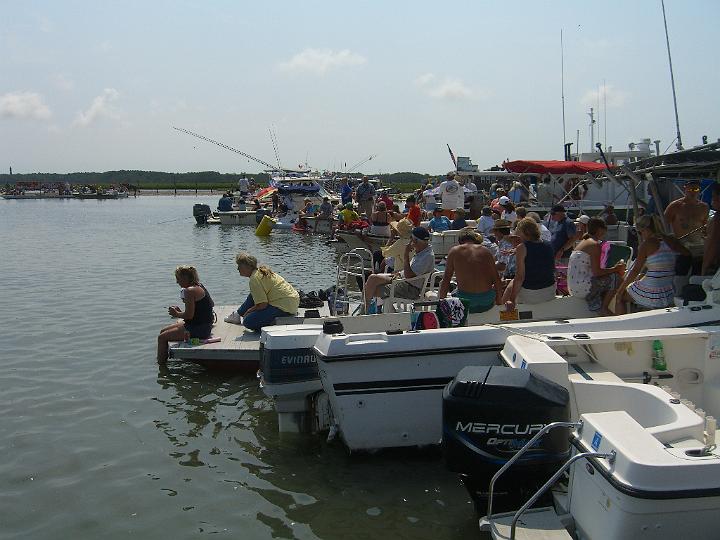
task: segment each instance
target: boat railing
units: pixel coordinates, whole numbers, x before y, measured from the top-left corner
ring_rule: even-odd
[[[591,458],[606,459],[612,464],[616,456],[615,450],[607,453],[595,452],[584,452],[573,455],[554,473],[552,477],[531,496],[515,513],[511,522],[510,539],[515,540],[516,525],[519,519],[549,488],[553,486],[572,464],[581,459]],[[488,523],[492,523],[492,507],[495,483],[526,451],[533,447],[536,442],[547,433],[558,428],[572,428],[579,431],[584,423],[580,420],[576,422],[554,422],[546,425],[534,436],[514,455],[495,473],[490,482],[488,497],[488,507],[486,519]]]
[[[336,314],[340,311],[344,314],[349,314],[351,301],[357,301],[363,308],[363,313],[367,313],[364,291],[366,279],[372,272],[373,257],[371,251],[365,248],[356,248],[342,255],[339,259],[337,269],[335,291],[335,298],[330,307],[332,312]],[[356,287],[359,283],[362,286]]]

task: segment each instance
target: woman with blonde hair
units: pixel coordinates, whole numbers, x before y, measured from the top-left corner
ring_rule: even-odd
[[[555,263],[553,250],[550,244],[540,239],[540,233],[537,223],[531,218],[526,217],[518,221],[515,233],[524,241],[515,248],[515,257],[516,263],[515,276],[508,285],[503,296],[503,300],[508,310],[513,310],[518,302],[533,304],[540,303],[551,300],[555,297]]]
[[[245,301],[238,309],[225,319],[226,322],[242,324],[247,328],[254,331],[258,331],[263,327],[274,324],[276,318],[282,316],[294,316],[299,306],[299,294],[286,280],[266,266],[259,266],[256,257],[241,251],[236,257],[237,268],[241,276],[249,278],[249,285],[250,293]]]
[[[664,234],[662,224],[657,215],[643,215],[638,219],[636,228],[641,240],[635,262],[616,292],[616,314],[626,314],[626,302],[631,302],[639,306],[652,309],[667,307],[672,305],[675,292],[673,284],[675,273],[675,261],[678,254],[689,255],[688,249],[675,237]],[[642,278],[637,279],[644,266],[647,270]]]
[[[172,318],[183,319],[162,329],[158,337],[157,358],[158,362],[163,363],[168,359],[168,341],[182,341],[187,337],[205,339],[210,336],[214,320],[214,315],[213,311],[214,303],[207,289],[200,282],[197,270],[193,266],[181,265],[176,268],[175,273],[176,282],[181,288],[180,296],[185,306],[184,310],[175,305],[168,307],[168,313]]]

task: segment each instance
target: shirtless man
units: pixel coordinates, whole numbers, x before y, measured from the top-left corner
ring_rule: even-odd
[[[709,275],[717,270],[720,265],[720,183],[714,183],[711,190],[712,194],[712,209],[716,212],[713,218],[707,225],[707,236],[705,240],[705,249],[703,259],[701,275]]]
[[[495,305],[499,305],[502,296],[501,281],[495,265],[494,257],[489,250],[482,245],[483,236],[473,230],[466,230],[460,233],[458,240],[459,245],[452,247],[449,251],[445,270],[438,295],[440,299],[446,298],[449,290],[452,276],[456,276],[458,287],[456,296],[467,304],[470,313],[481,313],[489,310]]]
[[[674,201],[667,206],[664,215],[675,237],[681,240],[684,245],[689,249],[692,257],[694,270],[700,271],[699,262],[703,255],[704,247],[702,235],[702,228],[707,222],[709,208],[707,204],[699,200],[700,190],[700,184],[698,180],[688,180],[684,187],[684,197]]]

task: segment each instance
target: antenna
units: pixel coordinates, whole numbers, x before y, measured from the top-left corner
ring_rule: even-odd
[[[677,135],[676,134],[677,140],[676,147],[678,151],[683,150],[683,148],[680,130],[677,103],[675,84],[673,70],[670,48],[666,17],[665,11],[664,0],[661,0],[667,48],[672,89]]]
[[[279,170],[282,170],[281,162],[280,160],[278,147],[277,142],[277,138],[272,128],[268,128],[270,136],[271,141]]]
[[[603,109],[604,119],[603,123],[604,131],[604,145],[607,149],[607,90],[606,81],[607,80],[603,79]]]
[[[561,27],[560,37],[561,45],[561,94],[562,112],[563,134],[563,144],[564,148],[568,148],[565,146],[567,142],[566,137],[566,130],[565,107],[564,84],[564,54],[563,35],[563,31]]]
[[[348,169],[344,173],[349,173],[354,171],[356,169],[368,162],[377,157],[377,154],[373,154],[357,163],[353,165]]]
[[[204,136],[185,129],[172,126],[172,128],[176,130],[190,135],[200,139],[209,142],[218,146],[239,154],[264,166],[272,170],[277,170],[276,167],[262,160],[251,155],[236,149],[225,144],[214,140]]]

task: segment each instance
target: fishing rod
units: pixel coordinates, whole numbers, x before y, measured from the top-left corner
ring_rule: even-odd
[[[241,151],[223,143],[214,140],[204,136],[182,128],[172,126],[173,129],[190,135],[236,153],[254,161],[274,171],[283,170],[251,155]]]
[[[368,162],[377,157],[377,154],[373,154],[350,167],[346,172],[347,173],[351,172],[356,169]]]

